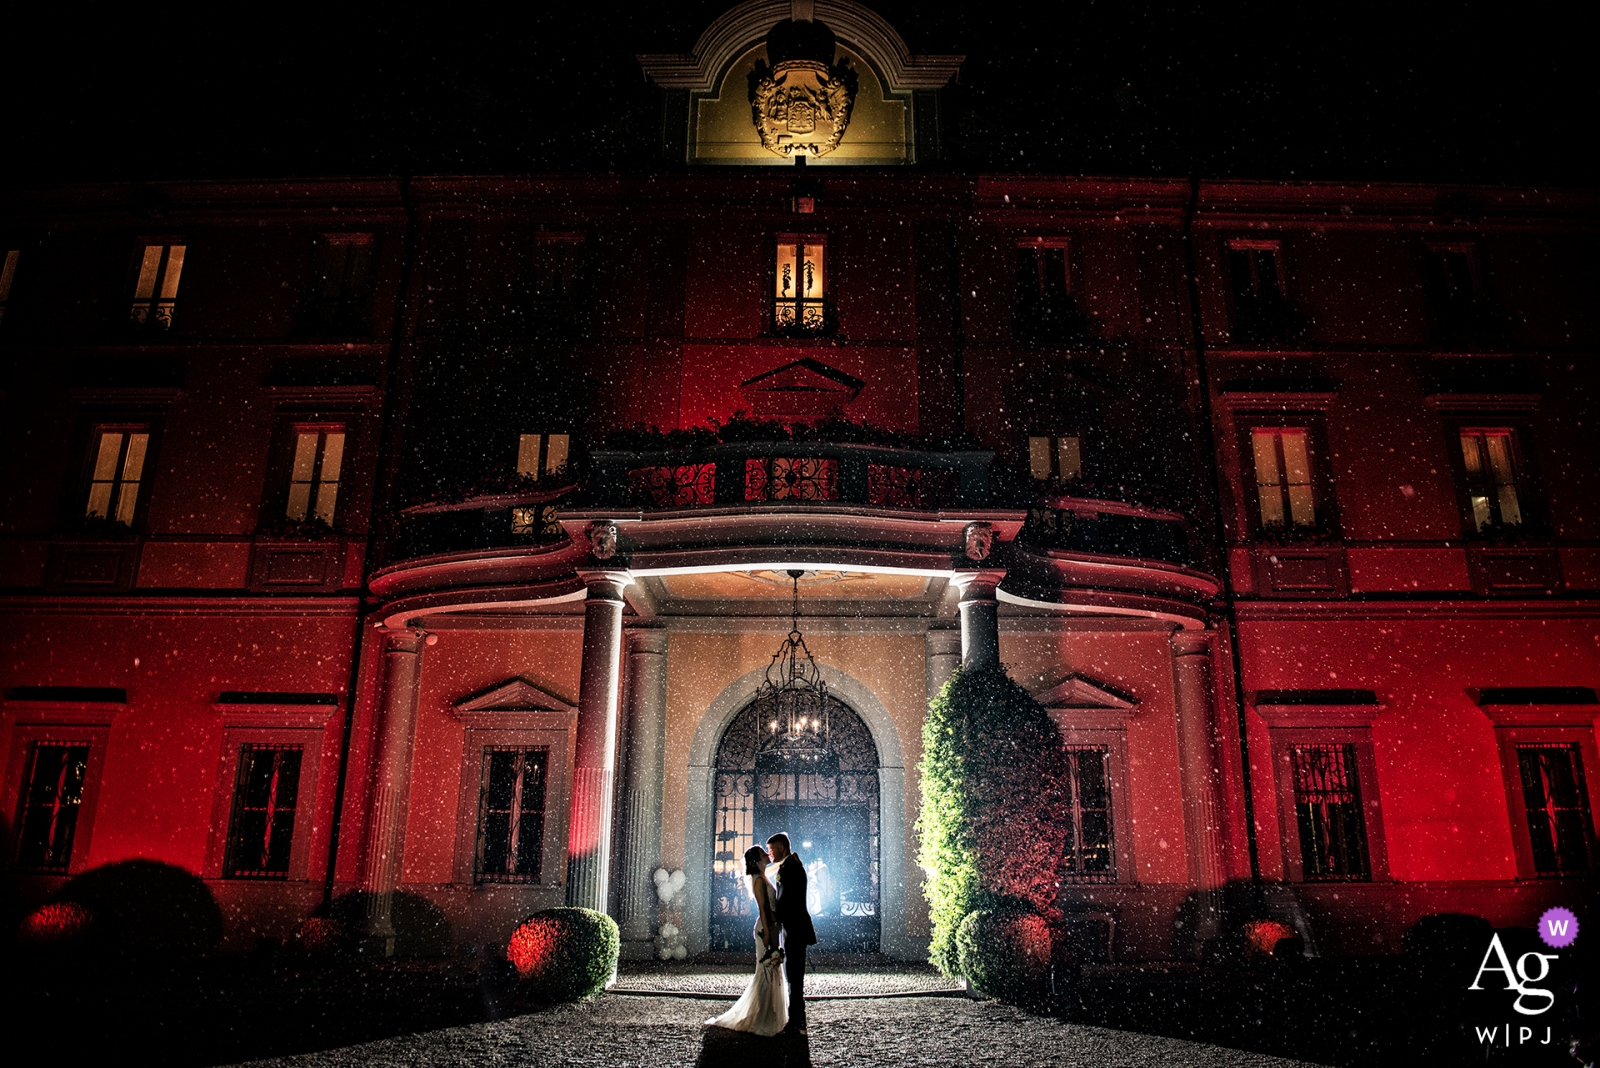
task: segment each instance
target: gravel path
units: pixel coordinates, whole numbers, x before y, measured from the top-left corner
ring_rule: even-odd
[[[1301,1062],[1153,1036],[1059,1023],[994,1003],[944,998],[820,1002],[810,1009],[810,1040],[760,1039],[702,1027],[703,1021],[723,1008],[722,1001],[606,996],[587,1004],[565,1006],[504,1021],[449,1029],[253,1064],[286,1068],[386,1068],[545,1068],[549,1066],[593,1066],[597,1068],[748,1065],[755,1056],[771,1068],[872,1065],[991,1065],[1009,1068],[1147,1068],[1164,1065],[1203,1068],[1296,1068]]]

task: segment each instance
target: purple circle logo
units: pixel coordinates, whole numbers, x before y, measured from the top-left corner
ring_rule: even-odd
[[[1545,912],[1538,922],[1538,932],[1541,939],[1552,948],[1565,948],[1574,942],[1578,933],[1578,920],[1574,913],[1564,907],[1553,907]]]

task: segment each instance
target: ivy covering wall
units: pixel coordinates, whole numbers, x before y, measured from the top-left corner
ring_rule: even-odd
[[[929,873],[925,885],[931,920],[930,960],[947,975],[960,971],[955,933],[968,914],[980,908],[1021,908],[1055,920],[1061,859],[1071,828],[1070,796],[1057,728],[1043,708],[999,666],[957,670],[930,704],[923,728],[919,864]]]

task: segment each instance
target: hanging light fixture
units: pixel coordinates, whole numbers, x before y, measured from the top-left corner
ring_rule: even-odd
[[[791,628],[783,643],[774,654],[753,702],[759,711],[760,742],[758,752],[767,764],[780,758],[786,766],[794,762],[813,764],[829,759],[830,723],[827,687],[799,629],[798,580],[805,572],[792,568],[788,573],[793,583]]]

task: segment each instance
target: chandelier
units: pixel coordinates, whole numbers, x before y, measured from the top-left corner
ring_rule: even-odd
[[[795,762],[815,764],[829,760],[830,722],[827,687],[799,629],[798,580],[805,572],[792,568],[788,573],[793,583],[791,628],[783,643],[774,654],[753,702],[757,709],[760,738],[758,753],[762,764],[771,765],[777,763],[799,770]]]

